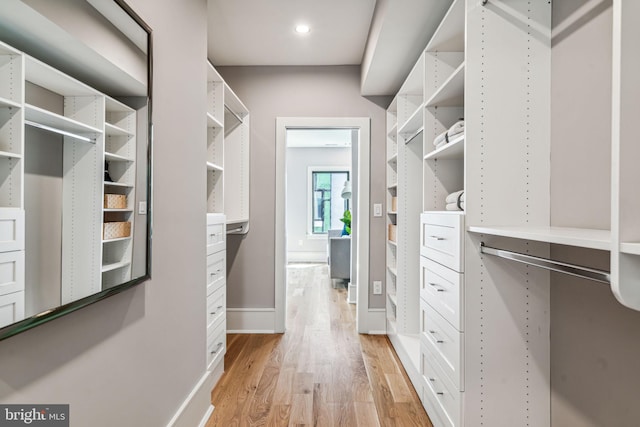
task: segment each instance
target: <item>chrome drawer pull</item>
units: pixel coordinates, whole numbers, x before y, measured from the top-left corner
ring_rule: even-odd
[[[436,331],[430,330],[429,330],[429,333],[433,335],[435,339]],[[436,339],[436,343],[440,344],[445,343],[443,342],[445,341],[441,340]]]
[[[445,290],[445,289],[441,287],[437,284],[435,283],[429,282],[429,285],[435,288],[437,292],[444,292]]]
[[[436,392],[437,395],[443,396],[444,394],[444,392]]]
[[[428,236],[429,238],[440,241],[445,240],[447,240],[443,237],[433,235],[429,235],[431,236]]]
[[[220,341],[217,345],[216,349],[212,351],[211,352],[212,355],[217,353],[221,348],[223,345],[222,341],[221,343]]]
[[[213,315],[217,314],[218,310],[219,310],[224,306],[218,306],[215,311],[211,312],[210,311],[210,315]]]
[[[436,381],[435,378],[429,378],[429,381],[434,382]]]

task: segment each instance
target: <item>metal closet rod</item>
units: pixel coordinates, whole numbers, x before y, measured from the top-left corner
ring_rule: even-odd
[[[224,106],[226,110],[230,113],[241,123],[243,123],[243,119],[235,112],[225,104]]]
[[[574,276],[604,283],[610,284],[610,272],[585,267],[553,260],[501,249],[490,247],[481,242],[480,252],[484,254],[491,255],[526,264]]]
[[[234,234],[241,233],[243,231],[244,227],[241,226],[233,229],[231,229],[226,231],[227,234]]]
[[[405,144],[407,144],[411,142],[414,139],[425,130],[424,129],[423,127],[419,129],[411,136],[411,137],[405,140]]]
[[[41,129],[80,140],[80,141],[92,143],[95,142],[91,138],[80,135],[47,125],[28,120],[24,120],[25,125]]]

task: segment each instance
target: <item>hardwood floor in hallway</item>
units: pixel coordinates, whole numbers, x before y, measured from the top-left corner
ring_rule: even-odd
[[[410,426],[433,427],[386,336],[358,335],[355,330],[355,306],[347,304],[345,289],[333,289],[326,265],[293,265],[287,269],[288,281],[287,329],[285,334],[267,335],[229,334],[225,361],[225,373],[211,394],[215,409],[206,427],[250,426],[364,426]]]

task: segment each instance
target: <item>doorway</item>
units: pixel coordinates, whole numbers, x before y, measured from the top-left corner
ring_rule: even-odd
[[[353,133],[351,148],[351,165],[349,173],[349,182],[354,190],[348,205],[352,213],[350,279],[356,302],[356,324],[359,332],[366,330],[368,308],[369,242],[369,178],[370,118],[302,118],[276,118],[276,211],[275,262],[275,330],[280,333],[285,332],[287,251],[292,242],[287,240],[287,132],[303,130],[346,130]],[[320,193],[311,192],[308,204],[308,214],[304,217],[308,220],[307,234],[313,235],[314,222],[318,227],[332,227],[330,215],[321,215],[321,211],[314,212],[314,195],[321,197]],[[328,237],[324,234],[320,244],[326,246]],[[319,199],[315,205],[316,209],[325,202]],[[307,182],[312,182],[314,175],[309,175]],[[297,245],[299,241],[294,238],[293,243]],[[339,199],[334,195],[334,201]]]

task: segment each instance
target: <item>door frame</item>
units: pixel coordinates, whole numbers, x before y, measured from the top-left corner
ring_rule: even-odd
[[[369,298],[369,266],[370,250],[369,246],[370,226],[370,147],[371,141],[370,118],[366,117],[276,117],[276,143],[275,248],[275,333],[284,333],[286,317],[286,190],[286,129],[350,128],[359,130],[359,137],[357,147],[357,155],[352,157],[352,177],[357,168],[357,199],[356,245],[356,257],[351,259],[356,265],[357,290],[356,319],[358,333],[368,332]],[[357,156],[357,165],[353,164]]]

